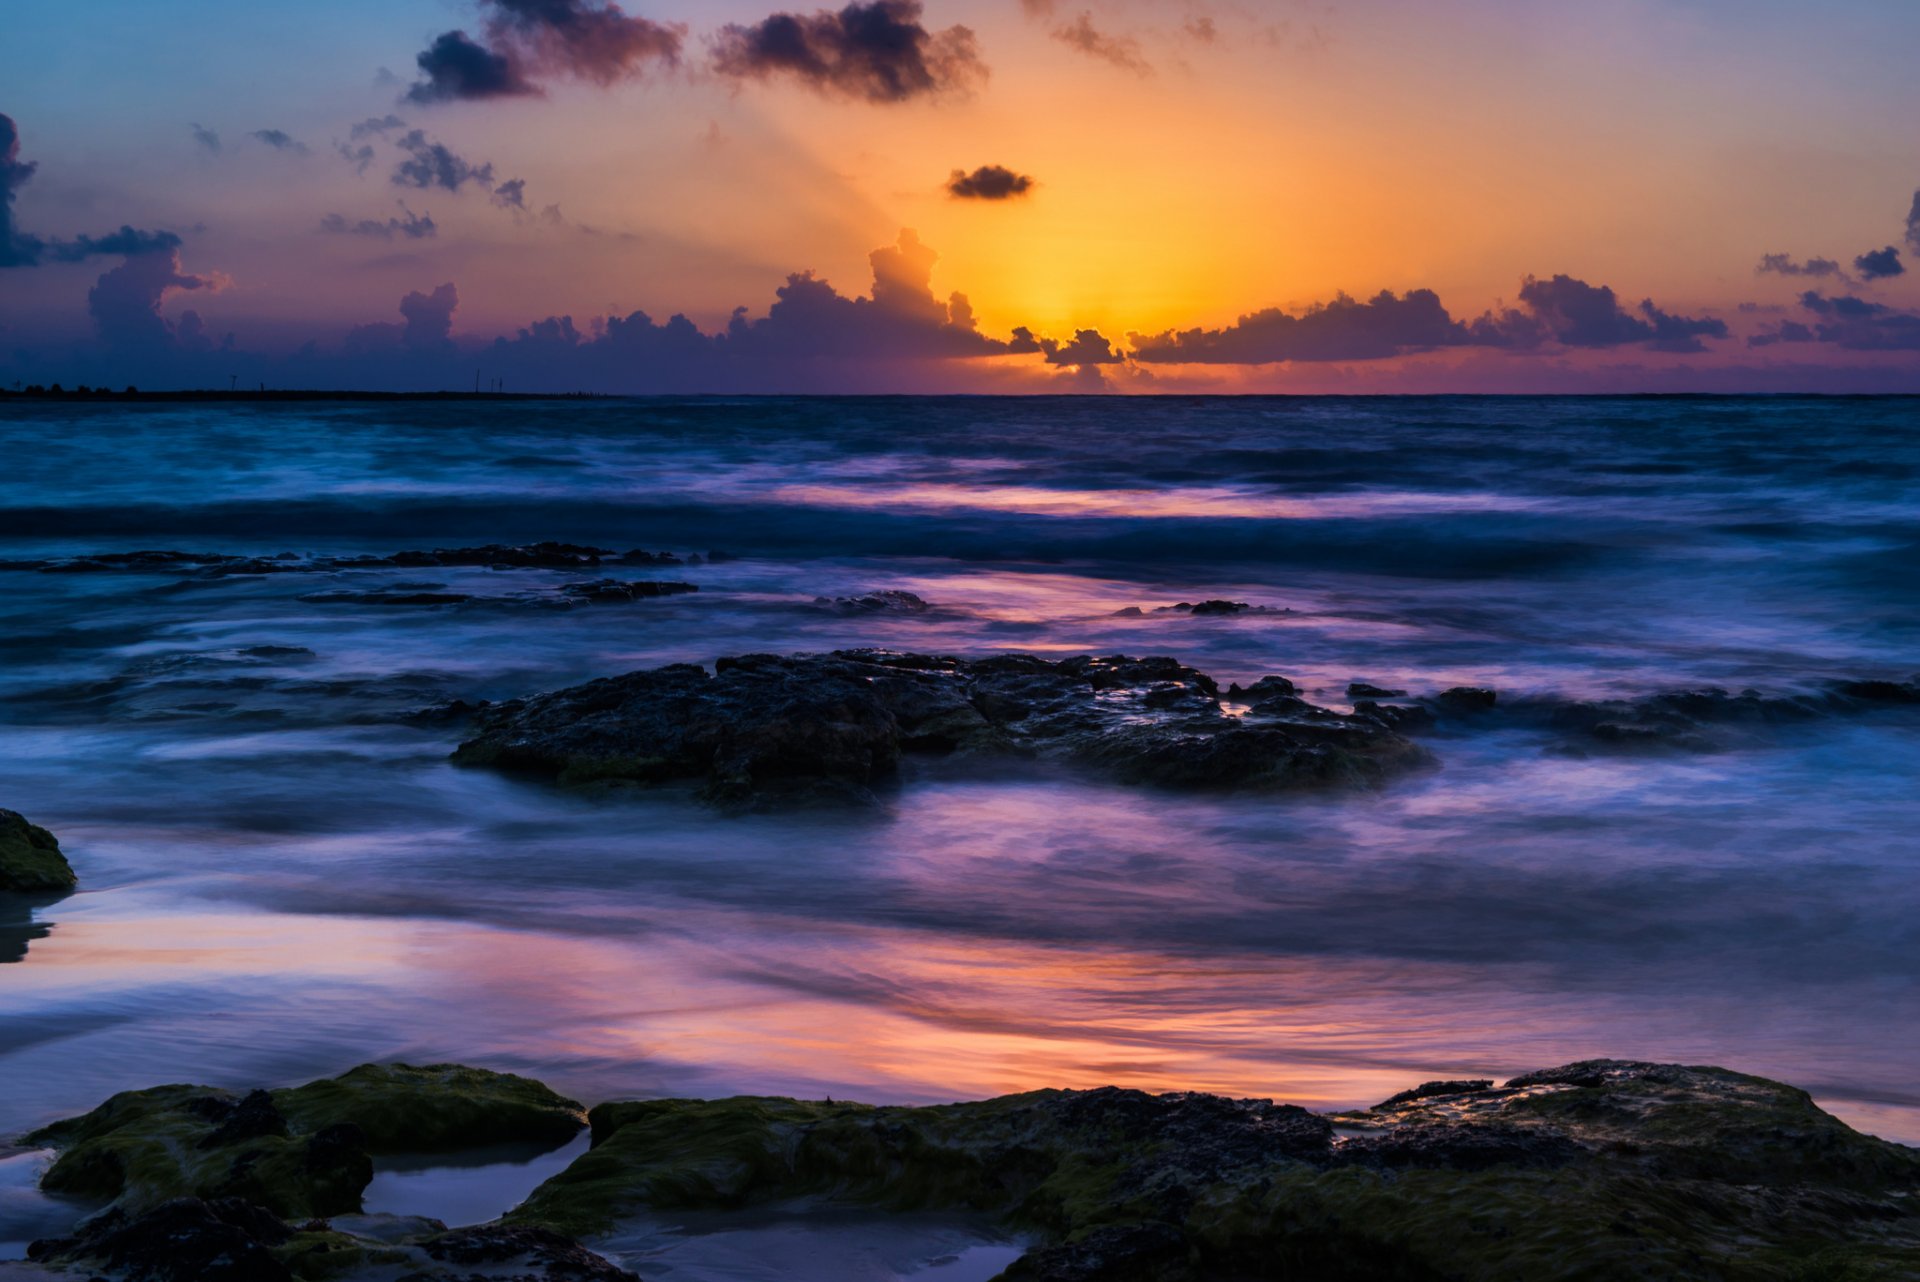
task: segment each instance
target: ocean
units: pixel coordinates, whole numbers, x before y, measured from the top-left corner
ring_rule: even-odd
[[[1540,725],[1505,724],[1428,739],[1439,767],[1369,791],[1261,796],[1165,793],[1036,769],[1014,779],[916,775],[874,809],[719,815],[680,791],[579,793],[449,763],[461,727],[407,715],[447,700],[501,699],[669,662],[868,646],[937,654],[1172,655],[1226,683],[1284,674],[1315,702],[1345,708],[1355,679],[1421,694],[1461,685],[1593,699],[1707,685],[1790,694],[1920,670],[1920,399],[907,398],[235,403],[0,403],[0,559],[29,565],[0,571],[0,802],[56,832],[82,880],[76,896],[0,909],[0,1135],[91,1107],[113,1091],[167,1081],[280,1086],[377,1059],[452,1060],[531,1074],[580,1099],[766,1093],[903,1103],[1109,1083],[1354,1107],[1425,1079],[1507,1075],[1594,1055],[1718,1064],[1793,1082],[1864,1131],[1920,1142],[1920,708],[1811,720],[1720,752],[1577,752]],[[221,574],[145,566],[64,573],[62,557],[141,550],[332,558],[543,540],[675,554],[683,563],[576,570],[429,565]],[[698,592],[618,603],[572,604],[558,588],[596,577],[690,581]],[[881,589],[916,594],[924,611],[832,604]],[[1217,616],[1163,608],[1211,599],[1269,608]]]

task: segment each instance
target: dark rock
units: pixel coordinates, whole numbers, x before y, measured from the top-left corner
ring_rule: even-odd
[[[1251,704],[1256,704],[1272,699],[1295,696],[1299,693],[1296,685],[1287,678],[1270,675],[1261,678],[1248,687],[1242,687],[1236,683],[1229,686],[1227,696],[1229,700]]]
[[[1460,1079],[1431,1081],[1397,1094],[1375,1106],[1375,1110],[1387,1110],[1406,1103],[1435,1097],[1456,1095],[1487,1090],[1495,1085],[1491,1079]]]
[[[433,1259],[464,1266],[511,1264],[540,1271],[532,1276],[551,1282],[639,1282],[638,1276],[591,1252],[572,1239],[538,1226],[492,1224],[451,1231],[426,1241],[424,1248]]]
[[[1494,708],[1497,702],[1497,692],[1491,689],[1468,687],[1457,687],[1446,690],[1433,698],[1445,713],[1457,715],[1488,711]]]
[[[77,885],[75,874],[60,849],[57,839],[47,830],[31,823],[17,812],[0,808],[0,893],[55,895],[72,891]]]
[[[1144,617],[1144,612],[1139,606],[1128,606],[1114,611],[1111,617],[1122,618],[1135,618]]]
[[[1346,690],[1347,696],[1352,699],[1362,699],[1373,700],[1405,697],[1406,690],[1387,689],[1361,680],[1349,684]]]
[[[1843,697],[1871,703],[1912,704],[1920,703],[1920,679],[1901,682],[1882,680],[1853,680],[1840,683],[1835,689]]]
[[[287,1123],[275,1105],[271,1094],[263,1090],[254,1090],[227,1112],[217,1129],[201,1138],[196,1146],[206,1149],[228,1146],[263,1137],[288,1137]]]
[[[236,1198],[205,1200],[189,1197],[168,1201],[136,1216],[115,1210],[90,1221],[76,1238],[37,1241],[29,1247],[29,1259],[49,1264],[106,1268],[130,1282],[289,1282],[293,1276],[268,1249],[289,1239],[292,1233],[271,1213]]]
[[[1195,603],[1181,602],[1171,606],[1156,607],[1153,612],[1157,614],[1172,613],[1186,614],[1195,617],[1225,617],[1253,613],[1288,613],[1283,609],[1244,602],[1238,602],[1221,599],[1211,599]]]
[[[1191,1262],[1192,1251],[1181,1229],[1166,1223],[1147,1223],[1098,1229],[1066,1243],[1032,1249],[1000,1275],[1001,1282],[1185,1282],[1196,1277]]]
[[[689,664],[633,673],[487,708],[476,717],[476,733],[455,752],[455,761],[553,776],[569,784],[612,779],[649,783],[685,780],[701,784],[708,799],[727,806],[798,800],[866,800],[896,778],[905,754],[939,754],[973,759],[1036,758],[1091,768],[1129,783],[1224,790],[1374,783],[1426,761],[1422,751],[1375,720],[1319,709],[1255,727],[1222,712],[1213,679],[1169,658],[1085,657],[1054,661],[1017,654],[970,660],[870,651],[809,656],[748,656],[719,660],[712,674]]]
[[[918,614],[926,612],[932,608],[928,602],[914,593],[895,589],[884,589],[847,597],[830,598],[817,596],[813,604],[844,615],[885,614]]]
[[[1586,1153],[1583,1147],[1562,1135],[1493,1122],[1455,1123],[1415,1123],[1347,1142],[1340,1151],[1343,1162],[1391,1168],[1417,1168],[1469,1172],[1501,1167],[1552,1168],[1571,1164]]]
[[[561,594],[572,599],[592,603],[623,603],[697,592],[697,585],[681,582],[659,581],[623,581],[604,579],[595,582],[567,584],[557,589]]]
[[[598,567],[604,559],[618,556],[612,550],[559,542],[545,541],[526,545],[495,545],[427,551],[405,551],[382,559],[388,564],[405,567],[446,566],[465,566],[578,569]],[[646,553],[629,553],[619,558],[623,564],[652,563],[631,561],[631,557],[646,557]]]
[[[1355,714],[1376,719],[1390,729],[1405,734],[1416,733],[1434,726],[1436,719],[1431,709],[1420,705],[1391,705],[1362,700],[1355,703]]]
[[[1193,605],[1190,612],[1196,616],[1234,615],[1255,609],[1250,603],[1215,599],[1200,602]]]

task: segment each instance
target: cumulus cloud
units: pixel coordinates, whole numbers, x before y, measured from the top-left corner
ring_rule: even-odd
[[[494,171],[491,162],[476,166],[437,141],[429,140],[422,130],[414,129],[396,141],[396,145],[408,155],[394,170],[391,181],[396,185],[424,189],[439,188],[455,193],[471,181],[490,192],[494,189]]]
[[[398,308],[403,318],[403,324],[378,323],[356,326],[347,336],[346,347],[349,354],[363,356],[404,354],[415,357],[450,356],[456,349],[451,337],[452,322],[459,303],[457,287],[449,281],[428,293],[413,291],[403,297]]]
[[[437,236],[438,229],[430,215],[417,215],[402,205],[402,217],[390,217],[385,220],[366,219],[351,221],[337,213],[329,213],[322,218],[320,225],[322,232],[390,240],[397,238],[428,239]]]
[[[1056,366],[1087,367],[1122,364],[1126,358],[1112,343],[1095,329],[1079,329],[1071,340],[1064,342],[1036,335],[1027,327],[1015,328],[1008,350],[1014,353],[1042,353],[1047,364]]]
[[[518,96],[538,96],[544,91],[527,79],[509,57],[475,42],[462,30],[444,32],[424,51],[416,56],[416,62],[425,78],[410,88],[406,96],[409,101],[422,104],[456,100],[479,100]]]
[[[310,150],[307,146],[282,130],[276,129],[264,129],[251,132],[249,136],[275,150],[292,154],[305,155]]]
[[[1765,254],[1756,269],[1756,274],[1774,274],[1791,277],[1808,277],[1823,278],[1843,275],[1841,265],[1837,261],[1816,257],[1809,258],[1803,263],[1796,263],[1789,254]]]
[[[1421,289],[1398,295],[1386,290],[1363,302],[1344,294],[1295,314],[1274,307],[1242,316],[1234,325],[1218,330],[1196,329],[1152,335],[1130,335],[1136,361],[1150,363],[1257,364],[1291,361],[1372,360],[1438,347],[1465,345],[1472,340],[1468,327],[1453,318],[1433,291]]]
[[[88,294],[88,309],[103,344],[112,351],[147,352],[169,349],[175,345],[175,331],[160,311],[167,297],[182,291],[213,290],[220,287],[219,278],[183,273],[176,248],[136,253],[100,277]]]
[[[217,154],[222,151],[222,141],[218,133],[201,125],[197,122],[192,122],[189,127],[196,143],[210,153]]]
[[[1561,274],[1543,281],[1529,276],[1518,294],[1523,308],[1487,313],[1469,323],[1454,318],[1434,291],[1416,288],[1400,296],[1386,290],[1363,302],[1344,294],[1296,313],[1274,308],[1244,315],[1229,327],[1130,336],[1135,360],[1145,363],[1260,364],[1287,361],[1365,361],[1442,348],[1475,346],[1523,350],[1549,345],[1577,348],[1606,348],[1635,344],[1662,351],[1689,352],[1704,350],[1703,338],[1724,338],[1729,333],[1725,322],[1714,318],[1691,318],[1666,312],[1647,300],[1631,311],[1622,308],[1614,291]]]
[[[820,11],[810,15],[777,13],[753,25],[728,24],[714,38],[713,65],[720,74],[744,80],[791,76],[819,92],[885,103],[970,91],[987,77],[987,69],[979,56],[973,31],[961,25],[934,33],[923,26],[920,0],[858,0],[837,11]]]
[[[1082,11],[1068,22],[1053,29],[1050,33],[1053,38],[1082,53],[1138,75],[1150,75],[1153,69],[1143,52],[1139,40],[1130,36],[1115,36],[1102,31],[1096,26],[1090,12]]]
[[[535,77],[549,75],[578,78],[605,86],[655,66],[672,66],[679,63],[686,29],[630,15],[610,0],[480,0],[487,24],[484,44],[459,30],[444,33],[415,59],[426,78],[409,89],[408,98],[418,103],[537,95],[543,92]]]
[[[1869,281],[1896,277],[1904,274],[1906,269],[1895,246],[1888,246],[1880,250],[1866,252],[1855,258],[1854,267],[1863,279]]]
[[[37,164],[19,161],[19,134],[14,119],[0,113],[0,268],[35,265],[40,259],[42,246],[40,241],[19,232],[15,223],[13,207],[17,192],[36,172]]]
[[[37,171],[37,163],[19,160],[20,135],[13,118],[0,113],[0,269],[33,267],[47,261],[71,263],[98,256],[131,256],[170,253],[180,247],[181,239],[171,232],[138,230],[128,225],[102,236],[79,235],[69,239],[47,239],[20,231],[14,219],[13,205],[16,193]]]
[[[1026,195],[1036,183],[1032,177],[996,164],[980,166],[971,172],[955,169],[945,186],[948,192],[953,198],[1002,201]]]
[[[1814,319],[1811,324],[1787,320],[1748,339],[1749,346],[1764,347],[1782,343],[1829,343],[1845,350],[1861,352],[1920,351],[1920,317],[1851,295],[1825,296],[1814,290],[1802,294],[1800,304]]]

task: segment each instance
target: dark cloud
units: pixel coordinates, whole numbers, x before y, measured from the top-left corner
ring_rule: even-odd
[[[338,213],[324,215],[320,224],[322,232],[392,240],[397,237],[409,239],[427,239],[437,236],[437,227],[430,215],[417,215],[402,206],[402,217],[390,217],[384,221],[369,219],[350,221]]]
[[[427,78],[409,89],[408,99],[419,103],[538,95],[544,92],[534,77],[544,75],[568,76],[606,86],[655,66],[673,66],[679,62],[686,28],[629,15],[612,0],[481,0],[480,7],[488,23],[484,45],[458,30],[444,33],[415,60]]]
[[[389,114],[382,117],[368,117],[350,128],[350,140],[358,142],[372,137],[385,138],[393,131],[406,128],[407,122],[397,115]]]
[[[19,132],[13,119],[0,113],[0,268],[29,268],[47,261],[71,263],[98,256],[143,256],[175,251],[182,242],[174,233],[145,231],[126,226],[101,236],[80,235],[69,239],[48,240],[19,231],[14,221],[13,204],[17,190],[36,173],[37,164],[19,161]]]
[[[922,7],[918,0],[871,0],[809,15],[777,13],[754,25],[728,24],[714,38],[714,69],[734,78],[763,79],[791,75],[817,91],[885,103],[970,90],[988,75],[971,30],[961,25],[932,33],[921,23]]]
[[[196,143],[210,153],[219,154],[222,150],[222,142],[218,133],[205,127],[194,121],[190,126],[191,133]]]
[[[391,180],[395,185],[424,189],[439,188],[455,193],[471,181],[491,192],[494,187],[494,171],[491,163],[475,166],[442,144],[427,138],[422,130],[414,129],[397,140],[396,145],[409,156],[396,167]]]
[[[879,248],[869,255],[874,277],[870,298],[848,298],[811,273],[793,274],[779,290],[766,318],[748,321],[744,308],[737,310],[724,335],[726,353],[732,357],[796,359],[945,358],[998,354],[1008,351],[1008,345],[979,334],[966,296],[955,292],[943,301],[931,289],[931,275],[939,256],[910,230],[903,230],[894,246]]]
[[[111,350],[123,352],[158,352],[175,347],[175,330],[161,313],[161,304],[175,292],[218,288],[217,279],[183,273],[176,248],[134,254],[101,276],[88,294],[88,309],[103,345]]]
[[[970,172],[955,169],[945,187],[954,198],[1002,201],[1026,195],[1036,183],[1033,178],[999,165],[984,165]]]
[[[1750,346],[1763,347],[1781,343],[1828,343],[1849,351],[1920,351],[1920,317],[1851,295],[1827,296],[1810,290],[1801,296],[1801,306],[1815,318],[1811,325],[1789,320],[1748,339]]]
[[[301,155],[307,154],[309,149],[305,144],[295,139],[284,131],[277,129],[264,129],[251,132],[249,136],[278,151]]]
[[[1614,290],[1560,274],[1544,281],[1529,277],[1523,284],[1519,298],[1532,315],[1515,323],[1507,318],[1484,318],[1475,325],[1476,336],[1498,345],[1503,327],[1509,342],[1503,345],[1527,346],[1537,332],[1562,345],[1579,348],[1602,348],[1644,343],[1662,351],[1703,351],[1702,337],[1726,338],[1728,331],[1724,320],[1682,317],[1661,311],[1648,299],[1634,313],[1621,308]]]
[[[14,119],[0,113],[0,268],[31,266],[39,261],[43,247],[39,240],[19,233],[14,220],[13,207],[17,191],[35,174],[37,164],[19,161],[19,134]]]
[[[1136,361],[1151,363],[1258,364],[1288,361],[1372,360],[1430,348],[1465,345],[1473,340],[1468,327],[1451,317],[1433,290],[1413,290],[1400,297],[1386,290],[1364,303],[1344,294],[1295,314],[1275,308],[1244,315],[1233,325],[1221,330],[1196,329],[1150,336],[1130,335]]]
[[[1067,342],[1036,336],[1028,327],[1015,328],[1008,350],[1014,353],[1043,353],[1047,365],[1085,367],[1122,364],[1126,358],[1111,342],[1095,329],[1081,329]]]
[[[1896,277],[1904,274],[1906,269],[1900,258],[1899,250],[1893,246],[1888,246],[1880,250],[1864,253],[1854,259],[1854,267],[1863,279],[1869,281]]]
[[[1907,243],[1916,253],[1920,253],[1920,189],[1914,193],[1913,201],[1906,221],[1905,238]]]
[[[1433,291],[1421,289],[1398,295],[1386,290],[1364,302],[1343,294],[1295,314],[1274,308],[1248,314],[1228,328],[1130,336],[1135,360],[1145,363],[1262,364],[1286,361],[1364,361],[1441,348],[1477,346],[1524,350],[1546,345],[1601,349],[1637,343],[1661,351],[1688,352],[1704,350],[1702,338],[1724,338],[1729,334],[1724,320],[1675,316],[1646,301],[1633,311],[1623,310],[1613,290],[1561,274],[1546,280],[1527,278],[1519,293],[1524,310],[1491,311],[1468,324],[1454,318]]]
[[[491,197],[494,203],[503,207],[525,211],[527,207],[525,200],[525,181],[521,179],[513,179],[501,183],[494,189]]]
[[[1131,36],[1114,36],[1100,30],[1095,24],[1090,12],[1082,11],[1071,20],[1049,32],[1053,38],[1082,53],[1138,75],[1150,75],[1154,69],[1145,57],[1139,41]]]
[[[518,64],[540,72],[575,76],[604,86],[640,72],[650,64],[670,66],[679,62],[686,30],[626,14],[617,3],[590,3],[586,0],[488,0],[495,17],[489,28],[496,44],[508,47]]]
[[[349,354],[359,356],[406,355],[418,358],[450,356],[457,350],[451,338],[452,321],[459,303],[457,287],[450,282],[439,286],[430,293],[410,292],[401,299],[398,309],[404,320],[403,324],[379,323],[357,326],[347,336],[346,347]]]
[[[1756,274],[1775,274],[1792,277],[1806,277],[1823,278],[1843,275],[1841,265],[1836,261],[1817,257],[1809,258],[1803,263],[1796,263],[1789,254],[1768,254],[1763,256],[1756,270]]]
[[[526,78],[509,57],[475,42],[461,30],[445,32],[415,59],[426,78],[409,89],[407,100],[422,104],[456,100],[469,100],[538,95],[543,92]]]

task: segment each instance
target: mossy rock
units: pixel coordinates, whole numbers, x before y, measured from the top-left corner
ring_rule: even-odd
[[[52,833],[28,821],[16,812],[0,808],[0,891],[28,894],[62,894],[76,889],[77,879]]]
[[[106,1202],[136,1213],[181,1197],[246,1200],[284,1218],[297,1220],[356,1212],[372,1175],[371,1153],[448,1153],[509,1143],[563,1144],[586,1125],[581,1107],[529,1079],[458,1066],[365,1065],[340,1076],[289,1090],[246,1094],[194,1085],[170,1085],[117,1094],[88,1114],[49,1125],[27,1137],[27,1142],[59,1150],[41,1185],[50,1191]]]
[[[1920,1280],[1920,1152],[1857,1134],[1792,1087],[1720,1069],[1593,1060],[1526,1076],[1497,1089],[1470,1081],[1341,1118],[1363,1134],[1338,1140],[1328,1119],[1268,1102],[1125,1091],[1043,1092],[952,1106],[883,1108],[762,1098],[605,1104],[592,1111],[593,1147],[506,1218],[591,1236],[647,1210],[742,1207],[813,1197],[883,1209],[986,1210],[1043,1241],[1009,1276],[1197,1282],[1205,1277],[1310,1278],[1320,1282],[1599,1282],[1628,1278],[1702,1282],[1843,1282],[1864,1277]]]
[[[40,1182],[48,1191],[107,1202],[136,1213],[185,1196],[207,1200],[239,1197],[287,1219],[323,1216],[358,1210],[361,1193],[372,1178],[372,1165],[356,1134],[340,1128],[292,1134],[264,1091],[244,1097],[217,1088],[171,1085],[118,1094],[89,1114],[50,1125],[26,1137],[30,1143],[58,1148],[59,1155]]]
[[[295,1128],[310,1131],[345,1123],[359,1127],[369,1153],[433,1154],[503,1144],[561,1145],[574,1137],[587,1124],[583,1105],[559,1095],[534,1079],[456,1065],[366,1064],[335,1077],[274,1093],[274,1101]]]

